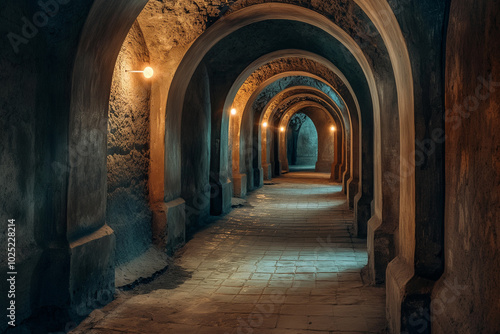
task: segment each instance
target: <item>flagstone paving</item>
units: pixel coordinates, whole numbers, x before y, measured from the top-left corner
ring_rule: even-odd
[[[215,221],[193,237],[177,255],[168,270],[150,283],[139,286],[128,292],[118,292],[116,300],[99,310],[94,311],[73,333],[218,333],[222,334],[259,333],[265,334],[334,333],[384,333],[386,325],[385,314],[385,288],[366,286],[363,282],[360,272],[367,263],[366,241],[353,238],[349,232],[354,216],[348,208],[340,186],[328,183],[328,175],[297,171],[276,179],[248,196],[247,203]]]

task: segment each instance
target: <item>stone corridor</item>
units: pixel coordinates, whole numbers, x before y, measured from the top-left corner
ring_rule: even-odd
[[[161,333],[279,334],[283,333],[500,334],[500,0],[209,0],[9,0],[0,5],[0,149],[0,204],[3,281],[0,285],[0,334],[123,333]]]
[[[249,195],[246,202],[195,235],[176,256],[168,270],[149,284],[141,285],[130,291],[118,291],[117,299],[102,309],[94,311],[73,333],[218,333],[222,334],[239,333],[380,333],[385,331],[385,289],[368,286],[363,283],[361,271],[367,262],[366,240],[354,239],[349,232],[353,218],[352,212],[348,210],[345,197],[341,192],[341,187],[328,182],[328,174],[297,172],[287,174]]]

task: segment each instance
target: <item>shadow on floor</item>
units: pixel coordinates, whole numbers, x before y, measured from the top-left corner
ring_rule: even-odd
[[[177,253],[174,259],[169,261],[168,267],[162,272],[160,272],[149,279],[141,282],[134,286],[122,290],[126,291],[130,291],[134,294],[147,294],[159,289],[171,290],[175,289],[183,284],[188,280],[192,278],[193,271],[189,271],[176,264],[175,258],[182,257],[182,250]]]

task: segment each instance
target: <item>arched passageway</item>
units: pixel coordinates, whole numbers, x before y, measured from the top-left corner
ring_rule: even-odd
[[[283,115],[281,121],[278,126],[280,130],[280,152],[279,156],[282,168],[289,172],[291,163],[298,165],[312,166],[312,170],[319,172],[329,172],[333,169],[334,157],[335,131],[332,130],[336,128],[334,118],[325,110],[312,105],[298,103]],[[288,157],[293,157],[293,149],[297,155],[300,151],[302,160],[297,164],[297,160],[293,161]],[[295,146],[292,147],[292,152],[288,152],[290,140],[295,142]],[[296,160],[299,157],[295,156]]]
[[[385,325],[390,333],[497,333],[499,289],[498,192],[498,95],[498,19],[500,8],[497,1],[373,0],[318,1],[280,0],[215,1],[91,0],[83,2],[19,0],[2,6],[0,29],[6,36],[0,42],[1,168],[1,212],[10,224],[0,240],[8,245],[17,234],[16,254],[0,260],[0,266],[17,269],[17,285],[12,316],[19,326],[0,323],[0,330],[58,332],[104,305],[111,316],[94,322],[117,330],[129,305],[136,311],[159,300],[164,303],[156,315],[176,311],[185,317],[173,321],[139,316],[134,331],[191,330],[228,326],[213,313],[199,312],[199,305],[190,302],[192,294],[202,293],[208,306],[220,306],[223,314],[252,314],[271,287],[309,281],[315,285],[289,294],[311,313],[300,319],[286,301],[260,325],[273,331],[329,330],[364,331],[378,331],[381,310],[385,312]],[[291,173],[286,136],[291,118],[301,111],[311,119],[318,136],[318,154],[315,169],[328,172],[319,179]],[[164,271],[163,278],[141,288],[157,290],[111,302],[116,291]],[[312,243],[321,244],[325,234],[340,238],[326,254],[311,254]],[[185,302],[183,309],[169,309],[167,293],[154,284],[161,284]],[[276,262],[266,282],[251,282],[268,260]],[[342,317],[354,299],[363,317]],[[375,292],[377,302],[356,299],[358,291]],[[9,296],[12,283],[0,285],[1,296]],[[254,303],[237,303],[247,295],[260,296]],[[341,279],[346,271],[350,280],[365,284],[350,286]],[[154,69],[152,77],[137,72],[148,66]],[[169,267],[169,256],[177,255],[177,264]],[[352,249],[351,256],[342,256],[344,248]],[[385,292],[385,309],[378,303]],[[313,277],[302,270],[315,268]],[[218,272],[229,277],[209,278]],[[240,331],[239,322],[228,327]]]
[[[286,130],[286,145],[287,157],[289,168],[298,169],[314,170],[314,167],[318,159],[319,144],[318,139],[318,133],[313,122],[306,114],[298,113],[291,118]]]

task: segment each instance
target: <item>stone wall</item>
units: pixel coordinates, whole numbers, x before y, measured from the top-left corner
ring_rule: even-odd
[[[114,290],[113,268],[115,240],[111,229],[105,225],[106,191],[106,120],[113,67],[119,50],[132,24],[146,1],[94,1],[60,1],[51,8],[49,16],[37,1],[8,1],[1,8],[1,23],[0,60],[2,87],[0,95],[1,123],[0,167],[1,183],[1,216],[16,219],[17,244],[16,331],[28,332],[31,323],[38,332],[53,332],[65,327],[69,313],[83,317],[93,309],[107,303],[98,297],[105,293],[112,294]],[[21,37],[22,42],[11,44],[6,36],[11,33]],[[46,22],[37,21],[40,26],[34,26],[33,18],[43,19],[45,14]],[[5,317],[0,323],[0,332],[6,328]],[[1,295],[5,296],[5,284],[0,284]],[[3,308],[7,298],[2,298],[0,303]],[[7,238],[2,231],[0,238]]]
[[[152,216],[149,204],[148,176],[149,170],[150,119],[150,106],[151,80],[146,78],[140,73],[126,73],[125,70],[143,70],[149,63],[149,54],[139,25],[135,23],[125,41],[116,63],[111,92],[109,110],[108,133],[107,180],[108,192],[106,216],[107,224],[114,230],[116,237],[116,263],[121,264],[130,260],[147,250],[151,242],[151,222]]]
[[[446,124],[446,155],[445,254],[445,274],[434,289],[432,297],[432,333],[500,333],[500,327],[500,185],[500,94],[500,62],[499,27],[500,7],[498,1],[466,1],[452,1],[448,32],[446,74],[446,111],[444,116]]]
[[[443,80],[448,1],[390,1],[396,20],[383,10],[390,9],[386,1],[233,1],[149,1],[146,10],[139,15],[147,0],[96,0],[66,3],[59,8],[46,25],[15,50],[5,37],[0,42],[0,80],[4,84],[0,93],[0,136],[1,216],[17,219],[18,244],[19,300],[18,318],[20,322],[38,309],[62,308],[83,304],[95,309],[97,293],[113,291],[115,237],[107,222],[116,230],[117,263],[126,261],[146,250],[151,240],[149,201],[153,192],[153,203],[175,202],[177,209],[169,227],[184,227],[182,197],[192,184],[183,183],[182,162],[203,154],[203,166],[196,170],[201,185],[209,162],[217,179],[212,183],[222,190],[229,189],[228,180],[223,178],[228,158],[220,148],[228,147],[223,107],[227,93],[244,67],[262,55],[282,49],[303,48],[335,63],[345,74],[359,100],[359,109],[363,122],[360,151],[351,160],[360,167],[360,179],[347,185],[358,193],[356,211],[360,237],[367,233],[366,221],[374,211],[378,219],[368,239],[389,242],[374,244],[369,261],[377,263],[378,250],[397,247],[398,257],[388,275],[388,312],[392,330],[399,332],[402,322],[411,321],[412,311],[433,307],[433,329],[438,332],[497,332],[499,307],[498,212],[498,117],[497,78],[488,75],[498,73],[498,1],[453,0],[446,61],[446,87]],[[192,143],[181,141],[183,106],[197,91],[184,95],[199,61],[211,47],[211,53],[206,56],[210,93],[212,127],[200,120],[195,129],[203,129],[200,138],[212,138],[209,144],[190,156],[181,147]],[[41,10],[35,1],[8,2],[1,10],[0,35],[23,32],[24,19]],[[420,144],[444,126],[443,116],[448,118],[445,164],[443,143],[431,154]],[[142,69],[148,60],[147,49],[158,75],[150,89],[141,76],[122,73],[126,69]],[[465,101],[475,106],[478,84],[482,84],[477,108],[457,115],[443,113],[444,94],[448,110]],[[332,22],[345,32],[336,38],[352,37],[349,49],[324,30]],[[390,252],[375,266],[379,283],[386,278],[380,274],[394,254]],[[116,58],[134,20],[142,25],[145,43],[134,25],[116,64]],[[411,163],[402,167],[394,186],[388,183],[385,172],[399,172],[399,161]],[[283,9],[278,2],[294,4],[314,10]],[[231,200],[220,198],[217,213],[224,213]],[[105,136],[108,105],[111,109],[109,142]],[[241,22],[248,25],[228,37],[223,35]],[[265,22],[257,22],[269,14],[288,19]],[[416,166],[411,164],[416,150],[423,157]],[[110,96],[110,89],[114,65],[118,69]],[[324,13],[326,24],[310,13]],[[438,309],[445,295],[447,299],[444,310]],[[218,20],[229,12],[234,18]],[[437,288],[432,286],[445,270]],[[1,234],[1,245],[7,234]]]

